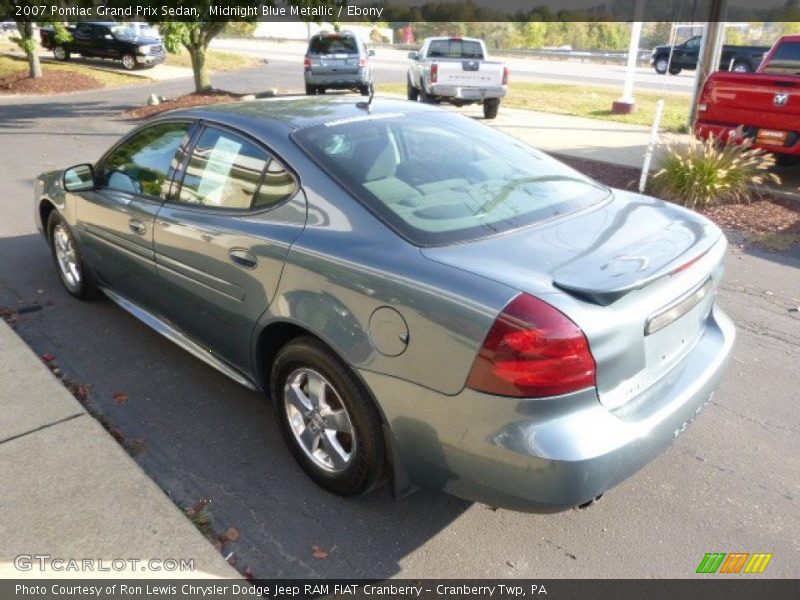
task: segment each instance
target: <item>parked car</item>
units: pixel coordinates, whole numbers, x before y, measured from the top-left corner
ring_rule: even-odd
[[[97,290],[164,335],[241,384],[270,394],[281,433],[298,464],[321,486],[342,496],[367,492],[388,479],[396,492],[424,485],[495,506],[534,511],[553,511],[588,503],[647,463],[684,431],[716,391],[731,353],[735,329],[714,301],[722,275],[727,240],[716,226],[696,212],[634,193],[609,189],[516,139],[469,118],[433,106],[381,99],[368,106],[345,98],[300,98],[239,103],[171,112],[132,131],[95,162],[43,174],[35,180],[34,216],[50,245],[59,276],[70,295],[87,299]]]
[[[656,46],[651,52],[651,64],[657,73],[662,74],[669,73],[675,75],[684,70],[695,70],[698,64],[701,41],[701,36],[695,36],[674,47],[667,45]],[[741,73],[747,73],[755,70],[770,47],[762,46],[747,46],[723,45],[719,69]],[[673,51],[670,59],[670,50]]]
[[[107,58],[121,61],[123,67],[129,71],[139,67],[151,67],[164,61],[166,57],[165,49],[160,37],[149,37],[138,34],[148,31],[154,32],[151,27],[145,30],[139,29],[132,24],[122,24],[114,22],[91,22],[85,21],[66,28],[71,35],[71,42],[57,42],[53,27],[41,27],[40,36],[42,46],[53,51],[56,60],[68,61],[73,53],[86,57]]]
[[[409,57],[412,61],[407,74],[407,98],[413,101],[420,100],[424,102],[446,102],[459,106],[477,103],[483,104],[484,118],[493,119],[497,115],[501,99],[506,95],[509,73],[508,69],[503,62],[490,60],[484,41],[478,39],[454,37],[432,37],[426,39],[418,52],[410,52]]]
[[[356,35],[348,31],[342,32],[322,32],[311,37],[304,60],[304,68],[305,90],[307,95],[323,94],[329,89],[341,89],[358,91],[365,96],[369,96],[373,88],[373,75],[369,58],[375,55],[373,50],[368,50],[364,42]]]
[[[736,137],[750,138],[755,146],[777,154],[800,156],[800,97],[793,92],[800,83],[800,35],[790,35],[779,38],[755,73],[748,74],[716,72],[706,80],[698,101],[698,116],[694,126],[695,135],[704,140],[712,135],[723,141]]]

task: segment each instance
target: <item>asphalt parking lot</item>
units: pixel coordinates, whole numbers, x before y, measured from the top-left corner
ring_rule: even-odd
[[[737,323],[739,336],[731,369],[713,402],[666,453],[587,510],[535,516],[495,509],[425,490],[394,501],[385,488],[360,499],[344,500],[320,490],[301,473],[279,439],[268,399],[239,386],[153,332],[108,301],[82,303],[69,297],[60,285],[45,242],[33,229],[32,179],[43,171],[92,160],[135,124],[117,117],[123,109],[142,102],[151,91],[167,95],[189,90],[190,81],[175,81],[154,87],[113,90],[40,99],[0,98],[0,306],[34,309],[17,316],[17,331],[39,354],[51,353],[66,376],[91,386],[90,399],[138,449],[135,460],[180,507],[206,499],[215,529],[222,532],[234,526],[242,535],[229,545],[239,568],[249,567],[256,577],[621,577],[691,577],[706,552],[770,552],[775,555],[764,576],[797,577],[800,554],[800,463],[796,458],[800,439],[800,312],[800,256],[759,254],[731,246],[726,280],[718,300]],[[215,84],[231,89],[257,89],[258,70],[216,77]]]

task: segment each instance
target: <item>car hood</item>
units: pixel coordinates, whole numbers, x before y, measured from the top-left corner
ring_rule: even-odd
[[[697,213],[653,198],[615,189],[608,200],[589,209],[534,226],[497,236],[463,244],[423,249],[422,254],[432,260],[478,274],[532,294],[543,294],[562,291],[597,304],[609,304],[633,290],[641,288],[704,255],[718,240],[722,234],[718,227]]]

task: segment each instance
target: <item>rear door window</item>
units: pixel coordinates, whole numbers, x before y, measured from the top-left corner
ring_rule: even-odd
[[[188,163],[178,198],[180,203],[219,209],[236,209],[267,208],[282,202],[293,194],[296,188],[295,180],[281,164],[273,159],[265,149],[239,135],[212,127],[207,127],[196,143]]]
[[[357,40],[351,36],[320,36],[312,39],[310,46],[310,53],[327,55],[328,54],[358,54]]]

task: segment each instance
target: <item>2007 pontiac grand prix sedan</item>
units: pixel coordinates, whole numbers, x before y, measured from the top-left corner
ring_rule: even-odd
[[[643,466],[685,429],[716,391],[731,351],[736,331],[713,301],[722,275],[726,241],[719,228],[698,214],[655,199],[605,187],[540,152],[479,122],[436,107],[382,99],[358,105],[351,99],[297,98],[247,102],[169,113],[134,130],[95,162],[41,175],[35,185],[35,215],[50,244],[60,279],[71,294],[84,299],[99,290],[133,315],[242,384],[270,393],[282,436],[299,465],[322,487],[342,495],[362,494],[389,480],[397,493],[419,484],[497,506],[534,511],[553,511],[587,503]]]

